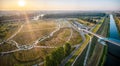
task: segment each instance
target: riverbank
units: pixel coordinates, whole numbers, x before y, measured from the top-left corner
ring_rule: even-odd
[[[120,34],[120,19],[118,19],[118,17],[114,15],[115,22],[119,32],[119,36]]]
[[[105,64],[103,65],[106,66],[120,66],[120,59],[119,61],[120,57],[120,47],[116,45],[111,43],[107,43],[108,45],[108,50]],[[113,17],[113,15],[110,15],[110,26],[109,31],[110,29],[109,34],[109,38],[111,41],[115,41],[118,42],[116,41],[120,39],[117,27],[116,23]]]
[[[108,48],[108,45],[107,45],[103,47],[103,52],[101,56],[100,61],[98,66],[103,66],[106,60]],[[110,18],[108,18],[107,17],[106,22],[105,26],[106,24],[105,28],[106,27],[104,31],[103,32],[104,36],[107,37],[109,36],[109,32],[110,24]]]

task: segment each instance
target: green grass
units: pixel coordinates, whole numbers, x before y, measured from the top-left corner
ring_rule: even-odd
[[[108,36],[107,33],[108,35],[109,23],[109,18],[106,17],[99,29],[98,28],[97,34],[99,34],[103,36]],[[89,61],[94,51],[94,48],[96,47],[100,48],[98,47],[102,47],[98,45],[95,45],[99,43],[97,43],[97,39],[98,38],[94,37],[93,38],[94,41],[92,41],[91,50],[90,49]],[[101,53],[104,55],[107,55],[105,54]],[[101,55],[100,58],[101,59],[102,59]],[[105,49],[103,48],[102,48],[103,50]],[[98,50],[98,52],[99,52],[99,51]],[[98,60],[99,60],[99,59],[98,58]],[[100,62],[101,62],[101,61],[100,60]],[[104,61],[103,60],[103,62],[104,62]],[[99,62],[98,61],[98,63],[99,63]]]
[[[100,21],[92,31],[92,32],[96,33],[100,33],[100,30],[102,29],[100,29],[105,21],[105,17],[100,20]],[[95,45],[96,41],[97,43],[97,38],[95,36],[91,35],[93,38],[91,39],[95,41],[92,41],[91,49],[92,48],[90,51],[90,57],[88,58],[90,58],[94,49]]]
[[[105,19],[104,17],[103,20],[102,18],[98,24],[97,24],[95,28],[93,28],[92,32],[96,33],[104,21]]]
[[[106,60],[107,50],[108,47],[106,46],[104,46],[103,51],[99,64],[99,66],[104,66],[105,60]]]

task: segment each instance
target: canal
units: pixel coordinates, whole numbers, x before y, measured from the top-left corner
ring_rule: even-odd
[[[105,66],[120,66],[120,47],[116,45],[109,43],[107,43],[108,47],[108,51],[106,61],[104,65]],[[109,38],[112,42],[113,41],[120,43],[120,38],[118,30],[116,26],[115,19],[114,21],[113,15],[110,14],[110,26],[109,30],[110,29],[109,34]]]

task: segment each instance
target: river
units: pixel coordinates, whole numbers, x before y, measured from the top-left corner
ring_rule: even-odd
[[[116,45],[110,43],[106,43],[108,44],[108,51],[106,61],[104,65],[105,66],[120,66],[120,47]],[[113,15],[110,14],[110,25],[109,38],[107,39],[109,39],[116,42],[120,43],[120,38],[118,30],[116,26],[115,19],[114,21]]]

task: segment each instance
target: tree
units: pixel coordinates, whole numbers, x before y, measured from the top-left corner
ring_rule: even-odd
[[[64,57],[64,48],[62,47],[57,48],[56,50],[52,51],[52,53],[48,56],[45,57],[45,66],[59,66],[59,65],[63,59]]]
[[[71,46],[68,42],[67,44],[66,42],[65,47],[66,48],[60,47],[53,51],[52,52],[51,54],[45,57],[45,66],[59,66],[59,65],[64,58],[65,56],[65,52],[66,54],[66,56],[70,54],[71,50]]]
[[[48,56],[45,57],[45,66],[50,66],[52,64],[50,58],[49,54]]]
[[[70,54],[71,50],[71,45],[68,43],[66,43],[64,47],[64,51],[66,57],[67,56]]]
[[[57,66],[58,64],[59,56],[57,51],[56,50],[52,52],[50,57],[52,62],[53,66]]]
[[[57,50],[57,53],[58,59],[57,60],[59,65],[61,62],[64,58],[64,48],[63,47],[59,47]]]

